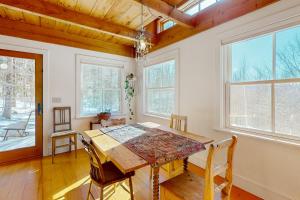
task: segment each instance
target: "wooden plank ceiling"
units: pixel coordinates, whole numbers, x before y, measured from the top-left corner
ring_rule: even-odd
[[[29,0],[0,0],[0,34],[13,36],[40,41],[104,52],[131,57],[135,54],[133,46],[136,36],[141,24],[141,0]],[[212,27],[253,11],[279,0],[224,0],[204,10],[192,17],[184,13],[176,8],[189,0],[142,0],[143,4],[147,6],[144,10],[144,24],[148,26],[148,35],[152,40],[153,46],[152,50],[156,50]],[[161,33],[157,33],[155,26],[160,17],[171,19],[176,22],[177,25]]]

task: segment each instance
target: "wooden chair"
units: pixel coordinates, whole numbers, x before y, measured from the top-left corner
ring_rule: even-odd
[[[28,124],[30,120],[31,116],[34,111],[31,111],[29,114],[29,115],[26,121],[20,121],[9,125],[5,128],[3,129],[6,131],[4,136],[3,141],[7,140],[8,139],[8,135],[9,131],[17,131],[20,136],[21,137],[28,136],[29,133],[27,132],[26,131]]]
[[[234,151],[237,141],[237,137],[233,136],[232,138],[224,140],[220,142],[210,145],[209,152],[207,160],[204,179],[189,171],[183,173],[183,174],[164,182],[160,184],[161,192],[161,200],[201,200],[199,199],[208,200],[216,200],[214,199],[223,200],[230,200],[230,196],[232,185],[232,164]],[[215,154],[221,150],[227,148],[227,162],[223,165],[214,166],[215,158]],[[221,173],[225,172],[225,178],[223,183],[218,185],[214,184],[214,177],[221,174]]]
[[[71,107],[54,107],[53,110],[53,124],[54,134],[53,132],[51,136],[52,144],[52,164],[54,161],[54,157],[56,153],[56,149],[68,146],[69,148],[69,152],[71,152],[72,145],[74,145],[75,154],[75,158],[77,158],[77,132],[72,130],[71,123]],[[67,138],[69,139],[69,143],[67,144],[56,146],[56,140],[61,139],[65,139]]]
[[[180,131],[187,132],[187,116],[183,116],[179,115],[171,114],[170,127],[171,128]],[[167,171],[169,176],[171,176],[175,171],[176,173],[177,169],[175,169],[175,163],[173,162],[171,162],[166,164],[161,167],[163,170]],[[152,177],[152,168],[150,168],[150,180]]]
[[[89,200],[91,195],[94,200],[95,198],[91,191],[91,187],[93,183],[99,187],[100,187],[100,200],[104,200],[104,188],[110,185],[129,179],[129,183],[130,191],[129,191],[121,184],[119,185],[128,192],[130,193],[131,199],[132,200],[134,199],[132,181],[132,175],[133,177],[135,173],[134,171],[129,173],[124,174],[110,161],[106,162],[102,164],[98,155],[97,152],[92,144],[93,143],[88,143],[82,136],[82,142],[84,146],[84,147],[88,154],[90,159],[90,177],[91,179],[88,192],[87,200]]]
[[[171,115],[170,128],[180,131],[187,132],[187,116],[183,116],[172,114]],[[184,126],[181,125],[184,124]]]

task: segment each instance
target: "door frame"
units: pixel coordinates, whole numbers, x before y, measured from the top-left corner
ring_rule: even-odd
[[[13,150],[6,151],[0,152],[0,165],[18,161],[21,160],[33,158],[42,157],[43,155],[43,98],[43,54],[30,53],[26,52],[17,51],[2,49],[0,49],[0,56],[6,56],[22,58],[33,59],[35,60],[35,146],[31,147],[26,147]],[[39,114],[38,107],[39,103],[41,107],[41,111]]]

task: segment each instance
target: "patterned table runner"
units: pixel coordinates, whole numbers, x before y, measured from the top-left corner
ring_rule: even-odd
[[[161,165],[169,162],[174,160],[186,158],[192,154],[205,149],[205,145],[204,144],[189,138],[167,131],[156,128],[148,128],[138,124],[131,125],[127,125],[117,126],[99,129],[104,133],[110,136],[127,147],[129,149],[141,157],[152,165]]]

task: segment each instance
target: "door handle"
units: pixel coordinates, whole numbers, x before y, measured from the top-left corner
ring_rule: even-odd
[[[42,104],[40,103],[38,103],[38,109],[37,107],[38,115],[42,115],[43,113]]]

